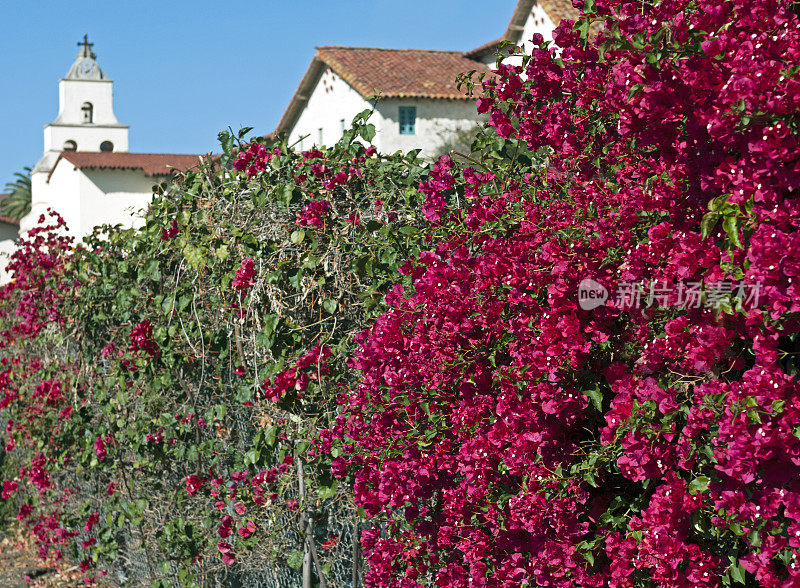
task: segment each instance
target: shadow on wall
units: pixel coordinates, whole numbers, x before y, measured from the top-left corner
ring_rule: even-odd
[[[443,155],[448,155],[454,152],[469,156],[473,153],[471,148],[478,131],[484,123],[476,122],[474,124],[457,129],[441,128],[436,134],[439,139],[439,146],[435,149],[431,159],[434,161]]]

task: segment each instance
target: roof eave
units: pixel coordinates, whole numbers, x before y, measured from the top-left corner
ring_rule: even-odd
[[[61,152],[51,168],[48,174],[46,179],[46,183],[49,183],[52,176],[57,166],[64,156],[64,152]]]
[[[503,42],[506,41],[505,37],[499,38],[484,44],[469,51],[464,54],[466,57],[472,60],[478,60],[486,55],[495,54]]]
[[[518,3],[514,13],[503,38],[501,39],[518,44],[522,36],[526,22],[534,7],[536,0],[520,0]]]
[[[311,93],[316,86],[326,65],[326,63],[316,54],[313,59],[286,109],[275,130],[272,134],[275,135],[282,132],[290,133],[297,121],[304,107],[307,103]]]

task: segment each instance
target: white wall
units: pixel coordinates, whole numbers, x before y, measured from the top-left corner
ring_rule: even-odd
[[[64,143],[68,140],[76,141],[78,151],[100,151],[100,144],[104,141],[111,141],[114,146],[114,151],[127,152],[129,148],[128,141],[128,127],[119,123],[113,112],[113,82],[109,80],[79,80],[61,79],[59,83],[59,114],[52,124],[44,126],[44,151],[60,151],[64,149]],[[86,101],[93,105],[93,116],[92,123],[84,123],[82,107]]]
[[[113,145],[113,152],[128,152],[128,127],[123,126],[113,127],[94,125],[60,125],[52,124],[44,127],[44,138],[45,150],[57,152],[64,150],[65,142],[69,140],[76,142],[78,151],[99,152],[101,142],[110,141]]]
[[[16,249],[16,239],[8,239],[0,241],[0,285],[7,284],[11,279],[11,274],[6,271],[6,269],[11,260],[10,258],[12,254]]]
[[[545,41],[553,41],[552,33],[556,26],[553,21],[539,3],[536,2],[524,26],[524,29],[520,38],[520,43],[524,49],[524,54],[530,54],[533,48],[530,40],[534,34],[538,32],[543,35]],[[494,71],[496,65],[496,56],[492,51],[490,53],[481,57],[479,61]],[[522,57],[514,57],[512,58],[506,58],[503,62],[513,65],[521,65],[522,61]]]
[[[524,49],[524,54],[528,55],[532,52],[533,46],[530,41],[533,35],[538,32],[543,35],[545,41],[553,41],[552,33],[556,26],[555,24],[538,2],[534,6],[531,14],[529,15],[524,27],[520,42]],[[516,57],[505,60],[504,62],[515,65],[521,65],[522,61],[522,57]]]
[[[326,67],[289,136],[289,144],[295,143],[302,137],[308,135],[302,142],[302,149],[306,150],[315,145],[319,145],[319,129],[322,128],[322,145],[332,145],[341,138],[342,133],[341,122],[344,118],[346,128],[350,128],[353,117],[372,106],[363,97],[332,70]],[[300,147],[299,142],[296,147]]]
[[[159,178],[149,177],[139,170],[86,170],[85,173],[77,172],[80,176],[80,236],[90,234],[94,227],[103,224],[122,224],[124,228],[141,227],[144,223],[143,215],[153,198],[153,187],[159,183]]]
[[[421,156],[430,157],[436,154],[439,148],[453,131],[476,127],[479,120],[475,101],[469,100],[417,99],[386,99],[379,101],[374,118],[377,130],[375,144],[381,152],[390,153],[400,150],[405,152],[414,149],[422,149]],[[399,110],[400,106],[415,106],[417,110],[416,131],[415,135],[401,135],[399,131]]]
[[[84,122],[81,108],[84,102],[90,102],[93,106],[93,123],[98,124],[118,125],[119,123],[113,112],[113,82],[109,80],[94,80],[88,79],[80,80],[60,79],[59,84],[59,111],[58,116],[54,123],[59,124],[80,124]]]
[[[383,99],[377,102],[376,111],[369,120],[376,126],[376,136],[373,142],[377,149],[385,153],[392,153],[398,150],[407,151],[420,148],[423,156],[432,156],[443,142],[444,136],[451,130],[474,126],[478,119],[475,102],[470,100],[396,99]],[[299,146],[306,150],[319,143],[319,129],[322,128],[322,144],[333,145],[341,136],[343,119],[346,129],[350,127],[353,118],[365,109],[371,109],[372,105],[330,68],[326,68],[289,136],[290,145],[304,136],[308,135]],[[416,135],[399,135],[399,106],[417,106]]]
[[[68,161],[61,160],[54,170],[48,183],[44,173],[32,174],[34,198],[31,213],[21,220],[20,231],[26,231],[36,225],[40,215],[46,213],[47,207],[55,210],[65,219],[70,233],[80,239],[89,234],[96,225],[121,223],[125,227],[142,227],[141,212],[148,206],[152,198],[152,187],[159,182],[159,178],[147,177],[141,170],[80,170]]]

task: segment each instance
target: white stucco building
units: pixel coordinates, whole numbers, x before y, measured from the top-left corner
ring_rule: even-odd
[[[316,55],[275,131],[286,133],[290,143],[304,149],[336,142],[357,114],[367,109],[376,109],[369,121],[377,127],[373,143],[379,151],[386,153],[421,149],[423,156],[433,156],[454,131],[473,127],[478,121],[474,98],[457,88],[456,80],[459,74],[473,70],[489,75],[485,64],[465,58],[463,53],[455,51],[408,50],[346,47],[317,47]],[[380,100],[372,99],[379,94]]]
[[[375,147],[385,153],[420,148],[424,156],[436,156],[444,142],[458,130],[472,127],[479,121],[474,99],[457,88],[456,80],[459,74],[470,71],[487,74],[494,68],[500,43],[507,41],[530,51],[532,34],[539,32],[548,40],[552,40],[552,30],[565,18],[578,19],[578,14],[569,0],[519,0],[504,36],[468,52],[453,51],[407,50],[330,46],[317,48],[316,54],[275,131],[286,134],[290,143],[304,149],[322,145],[330,145],[337,141],[356,115],[366,109],[375,109],[370,122],[376,126]],[[509,58],[508,63],[520,63],[522,58]],[[378,94],[382,97],[376,101],[371,98]]]
[[[129,127],[120,123],[114,115],[113,102],[113,83],[102,71],[91,48],[85,36],[76,59],[63,79],[59,80],[59,107],[56,119],[44,127],[44,154],[32,170],[32,211],[20,220],[20,231],[26,231],[35,226],[41,214],[50,208],[60,213],[66,220],[70,233],[80,238],[90,233],[96,225],[120,223],[124,226],[137,226],[141,222],[139,214],[149,203],[152,197],[152,187],[170,175],[174,169],[188,169],[198,163],[198,155],[129,153]]]
[[[113,113],[113,83],[102,71],[85,35],[77,56],[64,78],[59,81],[59,105],[57,119],[44,127],[44,153],[33,169],[31,175],[32,200],[30,212],[15,225],[13,220],[0,217],[0,283],[6,283],[10,278],[5,269],[19,234],[26,232],[37,224],[40,216],[50,208],[58,212],[66,221],[70,233],[80,239],[100,224],[140,226],[143,221],[140,214],[151,202],[154,185],[160,183],[177,170],[188,170],[199,163],[199,155],[135,153],[129,153],[129,127],[120,123]]]

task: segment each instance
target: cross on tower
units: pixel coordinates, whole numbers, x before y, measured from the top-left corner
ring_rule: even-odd
[[[78,42],[77,45],[83,47],[83,56],[86,57],[93,56],[91,49],[95,43],[88,43],[88,34],[85,34],[82,42]]]

